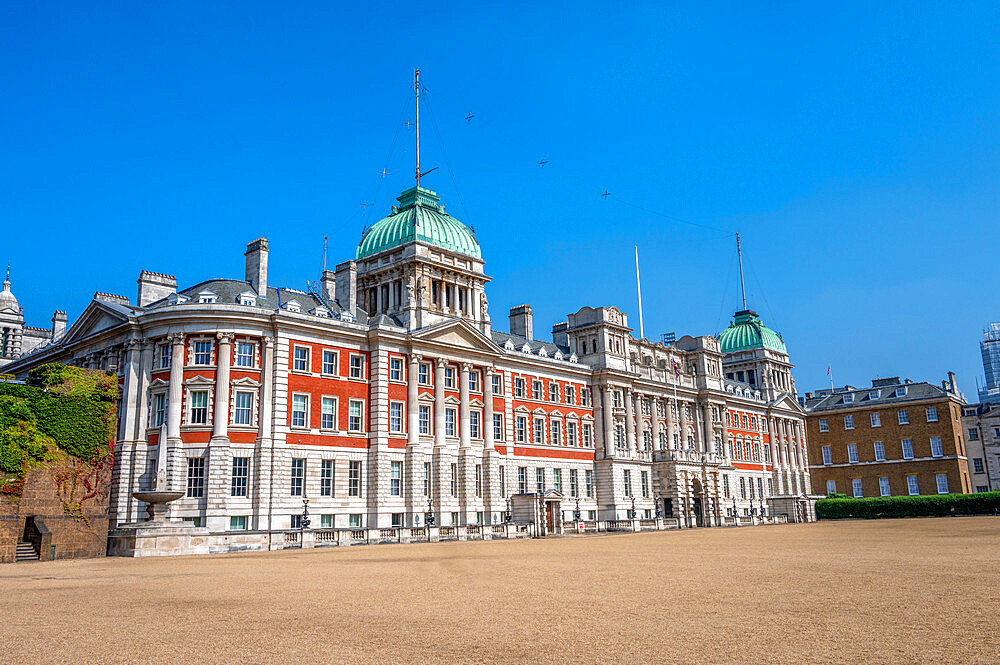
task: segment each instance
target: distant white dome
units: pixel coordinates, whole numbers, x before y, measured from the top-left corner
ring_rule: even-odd
[[[15,313],[20,312],[19,304],[16,298],[10,289],[9,268],[8,269],[7,275],[2,285],[2,290],[0,290],[0,311],[9,310]]]

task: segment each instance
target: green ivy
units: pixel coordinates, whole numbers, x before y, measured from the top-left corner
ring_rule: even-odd
[[[856,518],[871,519],[934,516],[1000,514],[1000,492],[985,492],[987,493],[881,497],[865,498],[828,498],[817,501],[816,506],[817,517],[821,519],[835,519]]]

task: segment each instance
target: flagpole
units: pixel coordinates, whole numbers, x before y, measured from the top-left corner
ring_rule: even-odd
[[[641,287],[639,271],[639,262],[637,245],[636,244],[635,249],[636,282],[637,282],[638,306],[640,333],[640,339],[644,338],[643,319],[641,293]]]

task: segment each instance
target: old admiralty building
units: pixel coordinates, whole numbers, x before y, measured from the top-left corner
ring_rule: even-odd
[[[352,259],[324,272],[308,292],[268,284],[268,240],[256,239],[247,246],[244,279],[211,279],[180,290],[173,276],[142,271],[136,299],[100,292],[68,330],[9,364],[4,371],[21,375],[40,364],[54,361],[115,372],[121,385],[111,517],[112,526],[144,519],[145,506],[131,494],[151,487],[162,459],[167,486],[186,495],[168,505],[170,515],[215,532],[297,528],[307,497],[313,527],[413,527],[435,515],[439,526],[504,523],[513,496],[544,496],[546,531],[558,530],[564,520],[590,521],[673,517],[680,526],[714,526],[752,515],[785,515],[789,521],[813,520],[804,426],[785,343],[750,310],[739,311],[719,335],[684,336],[667,345],[633,337],[626,313],[613,306],[583,307],[539,336],[528,305],[513,307],[502,327],[490,315],[482,249],[470,228],[445,212],[434,192],[418,185],[402,192],[390,214],[365,232]]]

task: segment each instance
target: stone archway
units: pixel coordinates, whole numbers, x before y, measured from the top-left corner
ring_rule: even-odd
[[[705,526],[706,522],[705,513],[707,506],[707,502],[703,484],[699,478],[693,478],[691,482],[691,512],[694,519],[694,526],[700,527]]]

